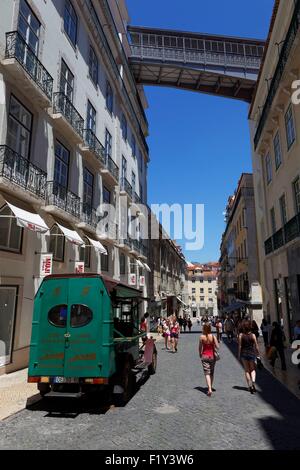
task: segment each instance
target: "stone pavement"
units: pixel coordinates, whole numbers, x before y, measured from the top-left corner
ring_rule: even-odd
[[[10,374],[0,376],[0,421],[17,412],[24,409],[26,405],[27,401],[30,397],[34,397],[37,393],[37,389],[36,384],[27,384],[27,377],[28,369],[24,369]]]
[[[131,449],[184,450],[213,449],[300,449],[300,401],[265,369],[259,372],[257,385],[258,393],[253,396],[247,391],[242,368],[236,359],[236,344],[221,346],[221,360],[217,363],[215,385],[216,391],[211,398],[206,396],[205,380],[198,356],[198,332],[181,334],[179,352],[175,354],[162,350],[163,344],[158,342],[158,369],[156,374],[148,379],[124,408],[105,409],[73,404],[63,405],[46,400],[0,423],[0,449],[110,449],[114,450]]]

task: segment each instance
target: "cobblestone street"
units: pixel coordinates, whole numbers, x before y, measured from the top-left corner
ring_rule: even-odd
[[[63,413],[56,409],[57,403],[49,405],[45,402],[41,402],[30,410],[25,410],[0,423],[0,449],[16,448],[21,449],[159,449],[171,450],[222,449],[300,449],[300,401],[265,370],[258,372],[258,394],[253,396],[246,390],[242,368],[232,353],[237,348],[234,343],[230,350],[226,344],[221,345],[221,361],[217,364],[215,385],[216,391],[212,398],[207,398],[204,377],[197,355],[198,332],[194,332],[181,335],[179,352],[175,355],[163,350],[163,342],[158,342],[159,360],[157,373],[149,378],[132,399],[125,408],[113,408],[106,411],[70,403]]]

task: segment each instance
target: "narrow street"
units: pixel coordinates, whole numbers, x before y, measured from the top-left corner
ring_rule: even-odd
[[[40,402],[30,409],[21,412],[0,423],[0,449],[107,449],[111,450],[134,449],[194,450],[201,449],[300,449],[300,401],[282,385],[266,370],[259,371],[257,383],[258,393],[252,396],[246,389],[243,371],[235,356],[236,350],[236,343],[229,347],[224,342],[221,347],[221,358],[216,367],[215,392],[211,398],[206,397],[205,381],[197,350],[199,333],[194,326],[194,332],[181,335],[178,354],[173,354],[163,350],[163,342],[157,342],[159,355],[157,373],[146,381],[125,408],[99,409],[92,405],[85,405],[72,402],[65,404]]]

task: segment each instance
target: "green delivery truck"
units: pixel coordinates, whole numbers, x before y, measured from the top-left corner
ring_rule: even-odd
[[[139,330],[139,315],[140,305],[143,300],[141,291],[99,274],[67,274],[47,276],[43,281],[35,297],[30,352],[28,382],[36,383],[42,396],[53,397],[79,397],[84,394],[107,391],[117,393],[119,398],[124,402],[128,401],[133,393],[137,376],[147,373],[155,373],[157,361],[157,352],[153,338],[144,338],[145,333]]]

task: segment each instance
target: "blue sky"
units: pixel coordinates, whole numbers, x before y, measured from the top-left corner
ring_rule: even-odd
[[[251,172],[251,156],[249,131],[247,118],[248,112],[248,104],[242,102],[209,96],[203,94],[159,87],[145,87],[149,107],[147,112],[150,128],[150,136],[148,140],[151,161],[149,166],[148,199],[149,204],[156,203],[205,204],[205,241],[203,250],[189,252],[185,251],[186,259],[203,262],[218,259],[221,236],[224,229],[224,218],[222,214],[225,208],[228,196],[234,192],[241,172]],[[267,36],[274,0],[254,0],[250,2],[238,0],[215,0],[209,2],[202,0],[126,0],[132,25],[158,27],[216,34],[220,34],[263,39]],[[178,240],[182,245],[184,241]]]

